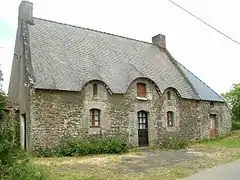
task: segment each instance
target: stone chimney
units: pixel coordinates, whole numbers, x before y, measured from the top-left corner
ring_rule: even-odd
[[[24,21],[30,24],[33,24],[33,3],[26,1],[22,0],[24,1],[21,1],[19,8],[19,12],[18,19],[19,23],[23,21]]]
[[[158,45],[158,47],[165,49],[166,49],[166,46],[165,35],[159,34],[153,37],[152,38],[152,43],[156,45]]]

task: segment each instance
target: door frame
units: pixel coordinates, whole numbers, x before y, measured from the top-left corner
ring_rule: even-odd
[[[138,146],[140,147],[149,146],[149,140],[148,125],[149,127],[148,122],[149,118],[147,117],[149,116],[147,111],[142,110],[137,112],[137,128],[138,136],[137,134],[138,140]],[[144,142],[145,140],[145,144]]]
[[[20,115],[20,136],[21,148],[25,150],[27,149],[27,131],[26,118],[26,114],[24,113]]]
[[[217,121],[216,114],[210,114],[210,136],[212,137],[216,137],[217,135]]]

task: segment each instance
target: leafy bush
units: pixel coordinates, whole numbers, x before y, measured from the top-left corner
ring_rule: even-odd
[[[101,138],[97,136],[90,136],[87,138],[63,138],[57,146],[52,149],[46,148],[40,148],[36,150],[34,154],[38,156],[48,157],[51,156],[81,156],[93,154],[117,154],[126,152],[128,149],[128,147],[124,140],[120,138],[108,137]]]
[[[19,144],[16,139],[15,136],[14,128],[12,127],[12,123],[11,121],[6,114],[2,114],[2,118],[3,118],[0,122],[0,179],[11,179],[16,180],[14,179],[23,180],[37,180],[46,179],[48,173],[47,172],[43,167],[40,167],[36,165],[32,165],[30,162],[30,156],[28,156],[25,152],[20,149]]]
[[[0,179],[11,179],[16,180],[14,179],[23,180],[45,180],[48,175],[47,171],[44,168],[30,163],[30,158],[25,152],[21,151],[18,145],[13,141],[9,135],[9,132],[6,128],[5,131],[1,131],[0,134]]]
[[[234,121],[232,121],[232,130],[240,130],[240,122]]]
[[[50,157],[57,156],[56,151],[56,149],[46,147],[42,148],[44,147],[39,147],[39,148],[33,151],[32,154],[33,156],[42,157]]]
[[[182,149],[187,148],[189,144],[188,141],[187,141],[183,139],[179,139],[175,138],[171,139],[169,137],[169,139],[161,141],[160,146],[160,148],[165,149]]]
[[[6,126],[7,121],[1,121],[0,138],[0,178],[1,176],[3,177],[11,173],[11,167],[15,164],[18,159],[22,159],[23,155],[24,154],[20,153],[15,141],[13,141],[10,130],[8,130],[7,125]]]

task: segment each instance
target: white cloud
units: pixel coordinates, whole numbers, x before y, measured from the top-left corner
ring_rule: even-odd
[[[151,37],[158,33],[166,34],[167,47],[176,59],[188,68],[211,87],[219,93],[227,91],[233,83],[239,82],[240,71],[238,71],[239,63],[238,59],[240,58],[239,49],[240,47],[212,30],[176,7],[166,0],[151,0],[147,1],[135,0],[123,0],[119,1],[105,0],[100,1],[96,0],[70,0],[66,1],[54,0],[34,0],[34,16],[52,20],[59,21],[108,32],[147,41],[151,41]],[[240,26],[237,22],[240,15],[238,9],[240,2],[236,0],[224,0],[220,1],[216,0],[209,1],[209,0],[196,1],[186,0],[174,0],[207,21],[240,41]],[[18,6],[21,0],[4,1],[4,8],[2,2],[0,2],[0,18],[7,19],[12,26],[16,29]],[[0,50],[1,61],[6,81],[4,85],[6,90],[8,82],[10,62],[12,58],[9,53]],[[8,43],[4,42],[10,49],[14,47],[14,43],[15,35]]]

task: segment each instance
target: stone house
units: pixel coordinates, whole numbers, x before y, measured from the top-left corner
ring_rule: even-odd
[[[86,134],[97,134],[102,133],[112,135],[126,135],[130,143],[137,146],[143,146],[152,145],[173,137],[179,137],[191,140],[206,138],[227,133],[231,130],[230,112],[223,98],[172,57],[166,48],[165,36],[160,34],[153,37],[151,43],[80,27],[33,17],[33,3],[22,1],[19,8],[18,26],[9,89],[9,96],[13,102],[18,104],[20,117],[20,135],[22,147],[30,150],[42,146],[52,146],[58,142],[61,137],[66,136],[80,137]]]

